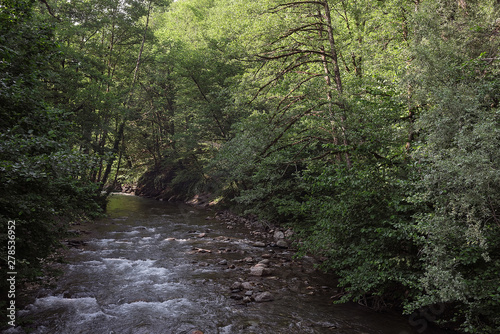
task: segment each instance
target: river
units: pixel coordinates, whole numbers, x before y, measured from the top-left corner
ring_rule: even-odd
[[[288,249],[273,247],[256,247],[254,239],[247,228],[211,218],[214,212],[183,205],[167,203],[133,196],[112,195],[107,208],[108,217],[92,224],[82,240],[75,243],[64,254],[65,262],[55,266],[63,272],[54,285],[38,289],[29,304],[17,314],[18,327],[9,329],[4,333],[57,333],[134,334],[147,333],[190,334],[197,330],[204,334],[241,333],[249,334],[286,333],[376,333],[399,334],[423,333],[444,333],[428,329],[426,321],[413,321],[413,327],[407,317],[373,311],[356,304],[333,305],[331,297],[336,294],[333,277],[314,270],[311,259],[296,261]],[[250,269],[262,260],[270,271],[267,276],[251,276]],[[256,302],[257,296],[269,291],[272,301]]]

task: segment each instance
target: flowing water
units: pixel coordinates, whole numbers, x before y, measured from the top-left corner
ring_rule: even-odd
[[[349,333],[391,333],[398,334],[421,333],[427,326],[425,321],[411,326],[407,317],[378,313],[354,304],[332,305],[331,296],[336,294],[333,277],[315,271],[310,260],[294,261],[290,250],[273,247],[255,247],[254,240],[250,240],[250,231],[243,226],[231,226],[219,220],[206,220],[207,216],[213,217],[214,212],[132,196],[112,195],[108,207],[108,217],[93,224],[85,243],[78,247],[69,248],[65,253],[65,263],[58,265],[63,272],[53,287],[40,289],[31,303],[17,314],[18,327],[9,329],[5,333],[117,333],[158,333],[187,334],[197,330],[206,334],[217,333]],[[264,258],[268,259],[272,274],[263,277],[250,275],[250,267]],[[275,300],[259,303],[249,299],[265,291],[270,292]],[[241,292],[233,286],[234,282],[246,282],[245,288]]]

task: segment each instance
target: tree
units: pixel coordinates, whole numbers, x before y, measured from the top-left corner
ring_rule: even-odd
[[[156,7],[161,8],[169,4],[161,1],[104,1],[94,2],[90,7],[86,1],[75,0],[70,2],[52,4],[53,11],[58,25],[57,36],[63,51],[59,60],[55,65],[54,71],[61,75],[51,83],[53,93],[51,97],[54,104],[63,106],[70,105],[75,112],[75,122],[79,125],[81,137],[80,146],[83,151],[99,155],[97,166],[92,177],[93,181],[104,187],[114,179],[113,174],[117,174],[117,157],[127,154],[119,149],[127,146],[122,144],[123,136],[127,134],[127,124],[141,108],[137,101],[137,83],[139,79],[139,69],[144,61],[143,52],[145,43],[153,38],[149,24],[149,20]]]
[[[18,281],[33,280],[41,275],[44,259],[60,245],[59,241],[70,223],[98,215],[100,211],[100,200],[95,186],[87,179],[94,158],[73,148],[77,139],[74,125],[71,120],[74,115],[69,111],[55,107],[48,102],[46,86],[49,79],[55,76],[49,64],[58,57],[58,48],[54,40],[53,27],[42,14],[35,12],[32,1],[12,1],[0,6],[1,69],[0,74],[0,133],[0,190],[2,194],[0,201],[0,216],[2,231],[0,235],[1,261],[2,268],[7,268],[7,239],[7,223],[15,220],[15,270],[18,274]],[[4,277],[0,286],[1,294],[6,296],[7,282]]]
[[[203,1],[184,1],[173,4],[170,11],[156,17],[155,32],[159,42],[152,50],[156,60],[153,66],[146,66],[147,76],[142,84],[142,99],[150,108],[143,119],[135,124],[144,143],[143,149],[153,153],[154,165],[150,166],[150,171],[140,184],[142,190],[151,189],[150,195],[170,198],[174,194],[182,197],[204,188],[208,189],[212,183],[204,172],[203,167],[221,144],[231,138],[231,127],[240,114],[232,105],[233,96],[230,89],[242,71],[242,65],[234,60],[234,52],[228,46],[232,41],[220,33],[220,28],[213,17],[218,15],[223,2]],[[154,185],[153,179],[162,179]]]
[[[258,41],[254,48],[255,66],[249,66],[241,84],[247,92],[245,102],[250,100],[248,116],[235,125],[235,137],[223,146],[212,164],[217,177],[225,181],[227,194],[236,195],[234,202],[243,206],[246,210],[277,223],[286,223],[300,233],[302,251],[326,256],[323,268],[338,273],[345,292],[342,300],[357,300],[375,308],[382,308],[391,303],[399,303],[418,291],[416,284],[421,268],[417,259],[417,250],[409,228],[416,209],[404,200],[412,176],[406,145],[410,128],[404,83],[395,75],[406,59],[407,35],[405,27],[409,5],[401,1],[379,3],[352,1],[338,1],[335,5],[325,1],[272,1],[256,22],[254,40]],[[395,22],[386,22],[388,16]]]
[[[412,46],[413,58],[409,74],[415,97],[420,104],[426,106],[418,119],[419,138],[420,142],[413,155],[418,164],[420,178],[417,183],[417,191],[413,198],[416,203],[426,203],[428,208],[419,214],[415,225],[422,251],[422,260],[426,271],[420,281],[424,289],[411,308],[439,303],[443,303],[452,309],[458,318],[463,319],[462,328],[469,332],[494,333],[500,329],[499,260],[500,234],[498,214],[500,207],[500,159],[498,147],[500,136],[499,99],[498,16],[500,8],[497,1],[442,1],[421,3],[415,18],[415,35]]]

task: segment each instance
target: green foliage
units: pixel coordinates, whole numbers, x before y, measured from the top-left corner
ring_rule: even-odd
[[[335,29],[336,45],[316,37],[327,32],[314,30],[323,9],[321,2],[267,2],[272,12],[260,16],[259,28],[252,28],[257,39],[253,49],[262,56],[259,66],[249,66],[242,77],[235,101],[252,101],[253,109],[241,104],[247,115],[233,127],[234,137],[223,146],[209,167],[209,173],[221,183],[221,193],[234,198],[232,203],[268,219],[293,225],[299,232],[301,251],[325,255],[323,267],[337,273],[346,292],[342,300],[358,300],[381,308],[387,300],[403,303],[409,311],[443,302],[455,311],[448,310],[469,331],[483,330],[494,332],[498,323],[498,183],[498,90],[498,24],[495,20],[498,7],[494,2],[424,2],[415,6],[401,0],[381,3],[341,1],[332,6],[331,16]],[[343,85],[342,96],[321,75],[324,66],[314,52],[336,48],[339,59],[339,76],[335,75],[330,62],[324,72],[333,81],[340,78]]]
[[[497,17],[499,8],[494,2],[486,1],[466,8],[457,7],[450,3],[425,4],[416,19],[418,23],[414,47],[416,58],[414,77],[421,81],[415,84],[419,99],[430,106],[419,119],[418,125],[421,133],[421,144],[414,154],[415,159],[419,159],[422,178],[416,185],[416,192],[412,199],[416,203],[426,203],[432,209],[419,213],[415,227],[419,234],[427,237],[422,242],[422,256],[425,272],[420,280],[425,292],[409,307],[414,308],[439,302],[455,304],[457,316],[465,318],[462,327],[469,332],[495,333],[500,329],[499,317],[500,305],[498,297],[500,233],[497,213],[500,208],[500,157],[498,147],[500,136],[500,115],[498,107],[500,83],[498,63],[490,57],[496,57],[499,43],[495,36],[498,29]]]
[[[0,200],[2,209],[1,213],[2,223],[6,232],[6,221],[11,220],[16,220],[16,233],[18,249],[16,256],[21,264],[25,263],[26,267],[18,266],[18,270],[28,278],[33,278],[39,268],[39,262],[50,254],[57,245],[67,226],[67,222],[83,219],[89,214],[99,212],[100,208],[95,201],[96,187],[80,177],[85,175],[88,170],[88,157],[75,152],[59,141],[49,139],[47,135],[17,134],[10,131],[1,135],[0,170],[1,189],[2,193],[7,195]]]
[[[0,171],[0,234],[1,268],[7,268],[7,222],[15,219],[16,253],[16,269],[20,280],[32,280],[41,275],[44,261],[59,244],[60,238],[64,235],[69,223],[96,215],[101,211],[95,185],[90,182],[88,176],[93,162],[91,157],[74,148],[75,136],[71,113],[53,107],[45,101],[46,93],[44,85],[54,74],[50,69],[50,63],[57,55],[58,49],[53,40],[53,28],[31,9],[32,2],[11,1],[1,5],[0,35],[2,40],[0,70]],[[6,280],[2,279],[0,293],[5,296]]]
[[[302,247],[304,251],[311,251],[327,257],[322,266],[339,274],[341,286],[345,287],[346,293],[340,301],[353,300],[361,301],[376,308],[383,308],[387,299],[394,303],[398,303],[412,296],[418,289],[416,282],[422,270],[417,257],[418,249],[413,241],[414,234],[411,229],[411,217],[416,209],[403,200],[405,194],[409,187],[409,183],[405,176],[404,167],[365,164],[355,165],[350,169],[319,165],[303,174],[301,187],[307,193],[302,202],[288,209],[300,212],[307,222],[305,226],[299,221],[296,228],[305,236]]]

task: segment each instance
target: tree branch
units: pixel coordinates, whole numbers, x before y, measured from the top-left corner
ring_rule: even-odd
[[[46,6],[47,10],[51,16],[55,18],[56,20],[61,21],[61,19],[55,15],[52,11],[52,10],[50,6],[47,2],[46,0],[40,0],[41,4],[42,3]]]

